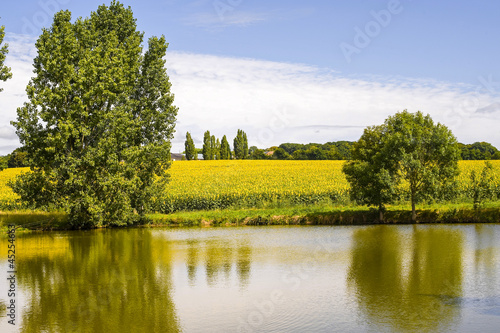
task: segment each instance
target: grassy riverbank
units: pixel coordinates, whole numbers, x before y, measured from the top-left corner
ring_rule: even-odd
[[[298,225],[302,224],[317,225],[361,225],[380,224],[378,211],[366,207],[354,206],[338,207],[316,206],[281,208],[271,209],[253,209],[180,212],[172,214],[152,214],[148,216],[153,226],[210,226],[233,225]],[[500,203],[490,203],[480,210],[475,210],[471,204],[430,205],[417,210],[417,223],[500,223]],[[385,214],[385,224],[411,224],[411,208],[406,206],[390,206]]]
[[[148,222],[142,226],[158,227],[163,226],[199,226],[203,227],[214,226],[261,225],[364,225],[379,224],[377,211],[366,207],[356,206],[341,206],[337,207],[325,206],[297,206],[282,208],[260,209],[218,210],[186,212],[179,212],[171,214],[147,214]],[[417,212],[417,222],[422,223],[500,223],[500,202],[490,202],[479,210],[474,210],[472,204],[423,205]],[[14,211],[12,212],[0,212],[0,224],[5,231],[8,224],[14,224],[26,230],[56,230],[69,229],[66,214],[54,212],[55,213],[23,211]],[[409,206],[389,206],[385,216],[387,224],[411,224],[411,210]]]

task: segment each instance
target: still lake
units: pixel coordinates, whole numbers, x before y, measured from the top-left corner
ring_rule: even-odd
[[[16,326],[9,325],[6,306],[10,300],[7,294],[7,239],[0,239],[1,266],[0,293],[0,332],[446,332],[498,332],[500,325],[500,224],[477,224],[471,225],[338,226],[329,226],[126,229],[18,234],[16,241],[17,269]]]

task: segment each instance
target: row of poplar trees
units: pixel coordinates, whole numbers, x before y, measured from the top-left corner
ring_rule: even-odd
[[[226,136],[225,134],[221,140],[213,135],[207,130],[204,134],[202,153],[204,160],[227,160],[235,158],[236,159],[247,159],[249,155],[248,142],[246,133],[239,128],[237,134],[233,142],[234,146],[234,151],[232,151]],[[185,145],[185,155],[187,160],[197,160],[198,151],[195,146],[191,134],[187,131]]]

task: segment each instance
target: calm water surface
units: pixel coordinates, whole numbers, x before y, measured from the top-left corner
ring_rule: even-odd
[[[138,229],[48,233],[17,236],[17,320],[15,328],[8,324],[5,307],[8,301],[6,277],[0,278],[0,332],[444,332],[498,332],[500,325],[500,225],[418,226],[322,227],[267,227],[184,229]],[[7,244],[5,238],[0,240],[2,276],[7,276]]]

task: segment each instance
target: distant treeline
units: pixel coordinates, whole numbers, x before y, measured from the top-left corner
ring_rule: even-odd
[[[305,144],[291,143],[285,143],[265,149],[260,149],[255,146],[247,148],[247,142],[246,135],[243,131],[239,130],[235,139],[238,154],[235,155],[230,149],[226,136],[222,138],[222,145],[209,134],[205,133],[205,140],[204,149],[196,149],[189,134],[188,139],[193,146],[194,152],[189,154],[192,159],[196,159],[197,154],[203,154],[206,159],[249,159],[258,160],[267,159],[290,160],[349,160],[351,157],[350,151],[354,142],[350,141],[346,141],[328,142],[324,144],[312,143]],[[459,143],[462,160],[500,160],[500,151],[490,143],[484,142],[476,142],[472,144],[465,144]],[[27,154],[22,147],[14,150],[11,154],[4,156],[0,156],[0,170],[7,168],[23,167],[27,166]],[[215,142],[213,150],[206,148],[213,146],[212,141]],[[239,143],[241,141],[241,148]]]
[[[232,151],[225,134],[221,141],[206,130],[204,137],[203,149],[195,149],[194,142],[189,132],[186,135],[185,152],[185,158],[188,160],[197,159],[199,154],[203,154],[203,159],[207,160],[230,159],[243,159],[262,160],[266,159],[285,160],[351,160],[351,149],[354,145],[354,141],[344,141],[328,142],[323,144],[317,143],[299,144],[301,143],[285,143],[275,146],[263,149],[254,146],[248,147],[248,142],[246,133],[242,130],[238,130],[237,135],[233,143],[233,149]],[[472,144],[465,144],[459,143],[461,154],[461,159],[466,160],[496,160],[500,159],[500,151],[488,142],[477,142]]]
[[[280,145],[272,154],[272,158],[277,159],[309,160],[348,160],[351,156],[350,154],[351,148],[354,142],[348,141],[338,141],[336,142],[328,142],[324,144],[308,143],[310,144],[285,143]]]
[[[272,147],[267,150],[273,151],[272,155],[266,155],[265,158],[276,159],[309,160],[349,160],[351,157],[351,148],[354,142],[348,141],[339,141],[335,142],[330,142],[323,144],[312,143],[306,144],[288,143],[284,143],[276,147]],[[461,159],[466,160],[500,160],[500,151],[495,147],[489,143],[485,142],[477,142],[472,144],[465,144],[459,143],[461,151]],[[251,158],[255,154],[250,154]],[[251,149],[256,147],[251,147]]]
[[[0,156],[0,171],[7,168],[26,167],[27,165],[27,153],[22,147],[18,148],[16,148],[11,154],[4,156]]]
[[[500,160],[500,151],[495,147],[489,143],[485,142],[477,142],[472,144],[465,144],[459,143],[461,150],[461,158],[464,160]]]

